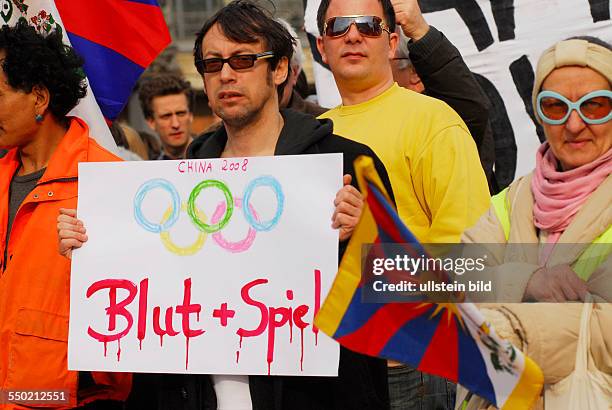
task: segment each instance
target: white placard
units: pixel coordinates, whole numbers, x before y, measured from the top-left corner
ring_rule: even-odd
[[[337,376],[339,352],[338,344],[312,326],[314,314],[326,296],[337,270],[338,233],[330,227],[335,195],[342,185],[342,154],[200,160],[108,163],[81,163],[79,169],[79,218],[84,221],[89,239],[72,257],[71,302],[68,354],[69,370],[88,370],[179,373],[304,375]]]

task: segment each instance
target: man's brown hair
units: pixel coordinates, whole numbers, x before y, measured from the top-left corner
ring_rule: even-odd
[[[162,96],[181,94],[185,94],[188,102],[189,111],[193,113],[193,92],[190,83],[177,74],[170,73],[156,74],[148,76],[142,80],[139,89],[139,98],[142,110],[146,119],[153,119],[154,114],[152,104],[154,98]]]

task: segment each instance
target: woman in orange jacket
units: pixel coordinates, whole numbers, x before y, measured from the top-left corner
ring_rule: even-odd
[[[11,399],[11,403],[0,403],[0,408],[18,408],[35,405],[27,396],[27,402],[15,403],[24,396],[13,394],[24,390],[63,391],[63,400],[50,401],[42,406],[60,408],[72,408],[89,404],[93,408],[112,408],[126,399],[131,387],[131,375],[106,373],[68,371],[67,351],[70,274],[70,260],[58,254],[56,221],[60,208],[77,208],[78,163],[92,161],[115,161],[119,159],[101,147],[90,137],[87,125],[82,120],[66,115],[86,93],[81,60],[72,49],[62,44],[61,34],[52,33],[44,37],[23,21],[13,27],[3,26],[0,33],[0,149],[8,150],[0,160],[0,386],[1,400]]]

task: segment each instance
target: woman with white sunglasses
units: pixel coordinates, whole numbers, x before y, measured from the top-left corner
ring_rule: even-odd
[[[609,256],[612,249],[612,93],[612,47],[597,38],[581,37],[562,41],[545,51],[538,62],[533,94],[534,110],[544,129],[546,140],[537,151],[535,171],[517,180],[508,188],[493,198],[490,209],[475,226],[464,233],[463,243],[497,244],[489,261],[496,304],[480,306],[500,336],[508,339],[537,363],[543,372],[545,389],[534,408],[554,408],[607,409],[612,403],[612,307],[609,303],[612,299],[612,263]],[[458,405],[465,409],[486,409],[489,403],[464,391],[458,393]],[[578,386],[578,372],[585,384]],[[560,303],[593,301],[597,303]]]

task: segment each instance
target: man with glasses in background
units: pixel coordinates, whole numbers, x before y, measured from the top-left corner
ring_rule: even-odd
[[[390,61],[395,55],[398,39],[395,29],[396,20],[419,25],[421,32],[415,32],[414,27],[401,27],[419,38],[426,34],[430,27],[417,19],[405,19],[405,13],[411,13],[410,9],[418,6],[416,0],[364,0],[347,1],[336,0],[322,0],[318,12],[317,21],[321,37],[317,39],[317,46],[324,60],[330,67],[342,98],[342,104],[321,116],[332,119],[337,133],[370,146],[381,159],[389,173],[400,217],[422,243],[456,243],[465,229],[473,225],[488,208],[489,197],[486,179],[481,167],[476,147],[467,127],[455,111],[441,101],[400,87],[394,82]],[[390,363],[390,396],[392,409],[429,408],[453,408],[454,390],[442,379],[430,377],[406,366]]]

